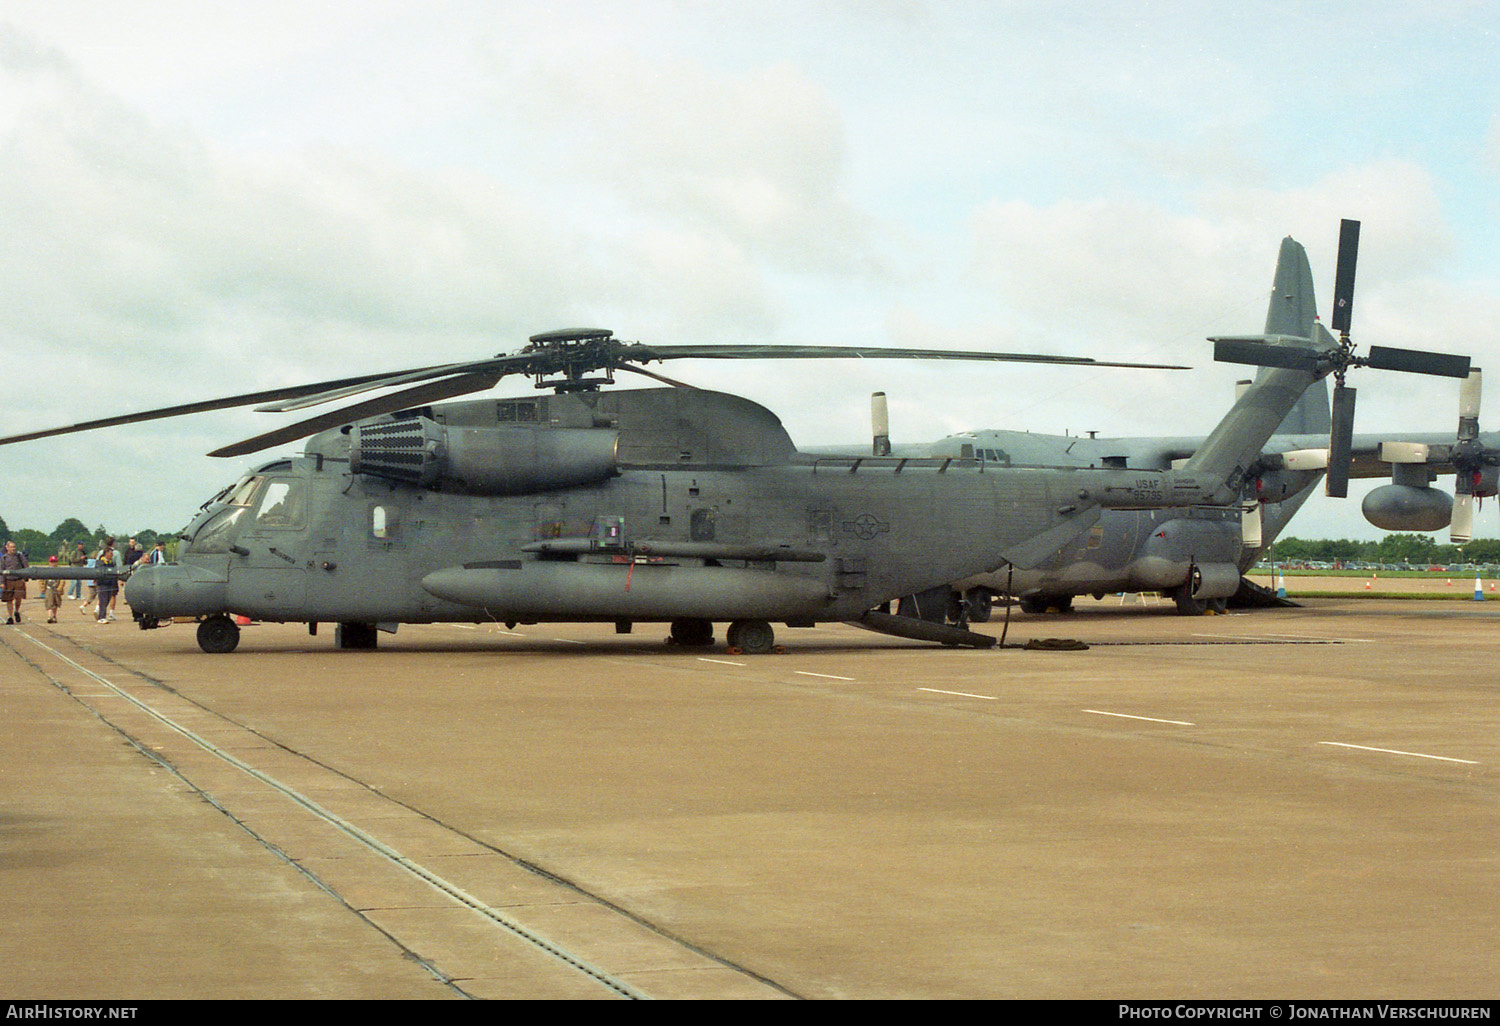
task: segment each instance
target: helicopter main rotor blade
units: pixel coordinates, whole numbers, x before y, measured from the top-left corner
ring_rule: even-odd
[[[247,405],[291,398],[389,377],[388,373],[339,379],[304,385],[255,392],[77,423],[72,425],[0,438],[0,446],[61,435],[154,420],[234,408]]]
[[[324,414],[215,450],[214,456],[238,456],[356,420],[490,388],[503,376],[521,373],[536,376],[538,386],[562,390],[590,389],[604,382],[584,377],[595,370],[639,369],[630,365],[673,359],[825,359],[829,358],[954,360],[1037,363],[1114,368],[1155,369],[1191,369],[1181,365],[1103,361],[1090,358],[1033,354],[862,347],[743,345],[654,346],[619,341],[606,329],[569,329],[532,336],[526,349],[485,359],[347,377],[184,404],[0,438],[2,445],[91,430],[260,403],[262,412],[291,412],[383,388],[411,385],[408,389]],[[643,372],[673,385],[680,382]],[[543,381],[548,375],[562,375],[555,380]]]
[[[646,369],[628,364],[623,364],[617,369],[650,378],[657,381],[679,388],[693,389],[698,387],[688,383],[680,381]]]
[[[1092,358],[1016,353],[871,347],[788,345],[703,345],[659,346],[636,343],[622,347],[621,357],[632,362],[677,359],[908,359],[1040,363],[1117,368],[1187,370],[1189,366],[1123,362],[1101,361]]]
[[[244,455],[287,442],[298,440],[323,430],[366,418],[488,389],[497,383],[502,374],[492,373],[468,373],[438,381],[425,383],[402,391],[335,410],[226,446],[208,454],[217,457],[232,457]]]
[[[291,412],[374,390],[462,374],[498,372],[496,379],[509,373],[530,372],[533,359],[529,354],[518,354],[462,363],[449,364],[392,373],[281,402],[271,403],[257,408],[256,412]]]

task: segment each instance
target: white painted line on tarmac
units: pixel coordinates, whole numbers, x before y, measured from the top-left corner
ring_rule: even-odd
[[[698,657],[698,661],[713,663],[723,665],[728,665],[738,667],[742,667],[747,665],[743,663],[704,657]]]
[[[1372,639],[1341,637],[1337,638],[1324,636],[1284,633],[1268,633],[1249,634],[1195,634],[1191,636],[1219,640],[1223,640],[1276,643],[1288,641],[1294,642],[1328,644],[1345,643],[1370,643]]]
[[[1408,756],[1473,765],[1479,765],[1478,761],[1439,756],[1435,755],[1372,747],[1338,742],[1323,741],[1318,744],[1383,753]]]
[[[825,674],[817,673],[809,671],[793,671],[798,674],[815,677],[845,681],[854,681],[855,678]]]
[[[563,638],[554,638],[550,639],[557,642],[579,645],[584,645],[588,643],[579,640]]]
[[[1112,712],[1088,709],[1084,709],[1083,712],[1100,715],[1176,725],[1193,726],[1192,722],[1164,719]]]
[[[936,693],[987,700],[998,700],[997,696],[975,694],[921,687],[916,690],[918,690]]]

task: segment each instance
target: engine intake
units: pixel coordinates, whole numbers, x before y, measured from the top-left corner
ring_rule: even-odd
[[[556,428],[545,425],[512,425],[492,427],[447,427],[426,417],[355,426],[351,431],[351,471],[416,486],[482,495],[514,495],[540,492],[600,482],[617,475],[618,431],[600,428]]]

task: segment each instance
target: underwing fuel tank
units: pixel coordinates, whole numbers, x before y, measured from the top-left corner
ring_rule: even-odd
[[[1427,532],[1440,530],[1451,523],[1453,500],[1444,492],[1428,487],[1392,484],[1376,488],[1369,492],[1362,501],[1362,511],[1367,521],[1383,530],[1409,532]]]
[[[133,613],[162,618],[178,616],[204,616],[224,612],[226,607],[227,578],[198,566],[186,564],[160,564],[147,566],[134,572],[125,586],[125,599]]]
[[[424,589],[438,598],[485,609],[496,615],[572,619],[672,619],[684,617],[781,620],[814,616],[828,608],[832,596],[826,583],[819,578],[779,571],[634,562],[627,557],[621,563],[589,563],[558,561],[501,560],[468,564],[428,573],[421,582]]]

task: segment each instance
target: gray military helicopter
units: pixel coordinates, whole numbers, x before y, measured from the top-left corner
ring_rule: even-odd
[[[1196,615],[1231,604],[1262,604],[1275,599],[1242,577],[1296,514],[1330,466],[1332,421],[1326,379],[1307,389],[1248,470],[1246,491],[1234,505],[1103,511],[1099,523],[1031,568],[1008,568],[955,582],[950,592],[923,596],[916,604],[932,615],[946,603],[947,619],[984,619],[995,596],[1015,596],[1024,612],[1068,611],[1076,595],[1156,591],[1172,599],[1179,614]],[[1415,435],[1394,443],[1388,435],[1348,435],[1353,403],[1342,428],[1346,455],[1328,484],[1329,495],[1347,495],[1347,479],[1392,475],[1394,483],[1372,491],[1362,505],[1367,520],[1385,530],[1432,531],[1452,523],[1454,541],[1468,540],[1475,497],[1495,495],[1500,434],[1480,435],[1477,430],[1480,372],[1473,368],[1462,383],[1459,436]],[[1167,470],[1190,457],[1203,443],[1203,437],[1082,438],[988,429],[955,435],[934,443],[898,447],[900,454],[972,458],[1003,466],[1062,466]],[[1222,358],[1247,355],[1263,360],[1267,340],[1276,340],[1280,365],[1303,365],[1338,344],[1318,320],[1311,271],[1303,246],[1288,237],[1282,242],[1263,336],[1218,341]],[[1346,283],[1336,299],[1335,320],[1347,339],[1359,223],[1346,220],[1341,233],[1339,280]],[[1425,372],[1455,375],[1467,361],[1420,353]],[[877,394],[874,450],[890,452],[888,421]],[[1435,474],[1458,473],[1457,502],[1429,486]],[[1382,350],[1376,364],[1398,362],[1408,371],[1414,358],[1399,350]]]
[[[711,645],[715,622],[726,622],[729,647],[752,655],[775,649],[774,621],[795,627],[840,620],[901,637],[987,648],[994,637],[880,608],[1001,567],[1032,567],[1094,527],[1103,511],[1234,504],[1245,488],[1246,470],[1309,386],[1352,362],[1336,358],[1269,370],[1240,397],[1212,435],[1180,469],[1003,467],[978,458],[819,455],[799,452],[774,414],[742,397],[685,387],[605,392],[614,372],[665,359],[875,357],[1041,361],[1110,366],[1079,358],[832,347],[652,346],[621,341],[604,329],[545,332],[516,354],[228,397],[0,439],[0,444],[259,402],[274,413],[300,409],[391,386],[400,389],[221,448],[211,455],[240,456],[307,437],[303,454],[263,464],[210,499],[182,532],[176,563],[143,567],[129,578],[125,597],[146,628],[168,617],[199,617],[198,642],[206,652],[231,652],[239,642],[235,614],[278,622],[335,623],[338,648],[369,648],[400,623],[610,621],[623,633],[639,622],[666,622],[679,645]],[[527,374],[554,394],[525,398],[440,402],[491,387],[510,374]]]
[[[403,389],[218,449],[214,455],[238,456],[312,435],[302,455],[265,463],[206,502],[181,535],[177,563],[141,568],[129,580],[125,597],[147,626],[167,617],[201,617],[198,640],[206,651],[231,652],[239,640],[234,613],[266,620],[337,624],[340,648],[371,648],[379,630],[404,622],[564,620],[671,623],[671,638],[689,646],[712,642],[714,621],[727,621],[730,646],[753,654],[774,648],[773,620],[797,626],[842,619],[900,635],[966,644],[993,643],[985,635],[873,611],[896,598],[1006,564],[1030,566],[1095,523],[1101,508],[1223,501],[1238,491],[1233,468],[1265,441],[1267,404],[1279,411],[1315,379],[1315,372],[1280,371],[1281,386],[1250,394],[1230,414],[1231,430],[1180,472],[1009,470],[959,458],[816,457],[799,453],[771,411],[740,397],[688,387],[601,392],[617,369],[669,358],[880,356],[1031,360],[1028,356],[797,347],[652,347],[621,342],[602,329],[539,334],[520,353],[381,376],[370,375],[190,404],[2,439],[1,443],[258,402],[277,410],[298,409],[391,384]],[[511,372],[531,374],[554,395],[441,403],[435,401],[490,387]]]

